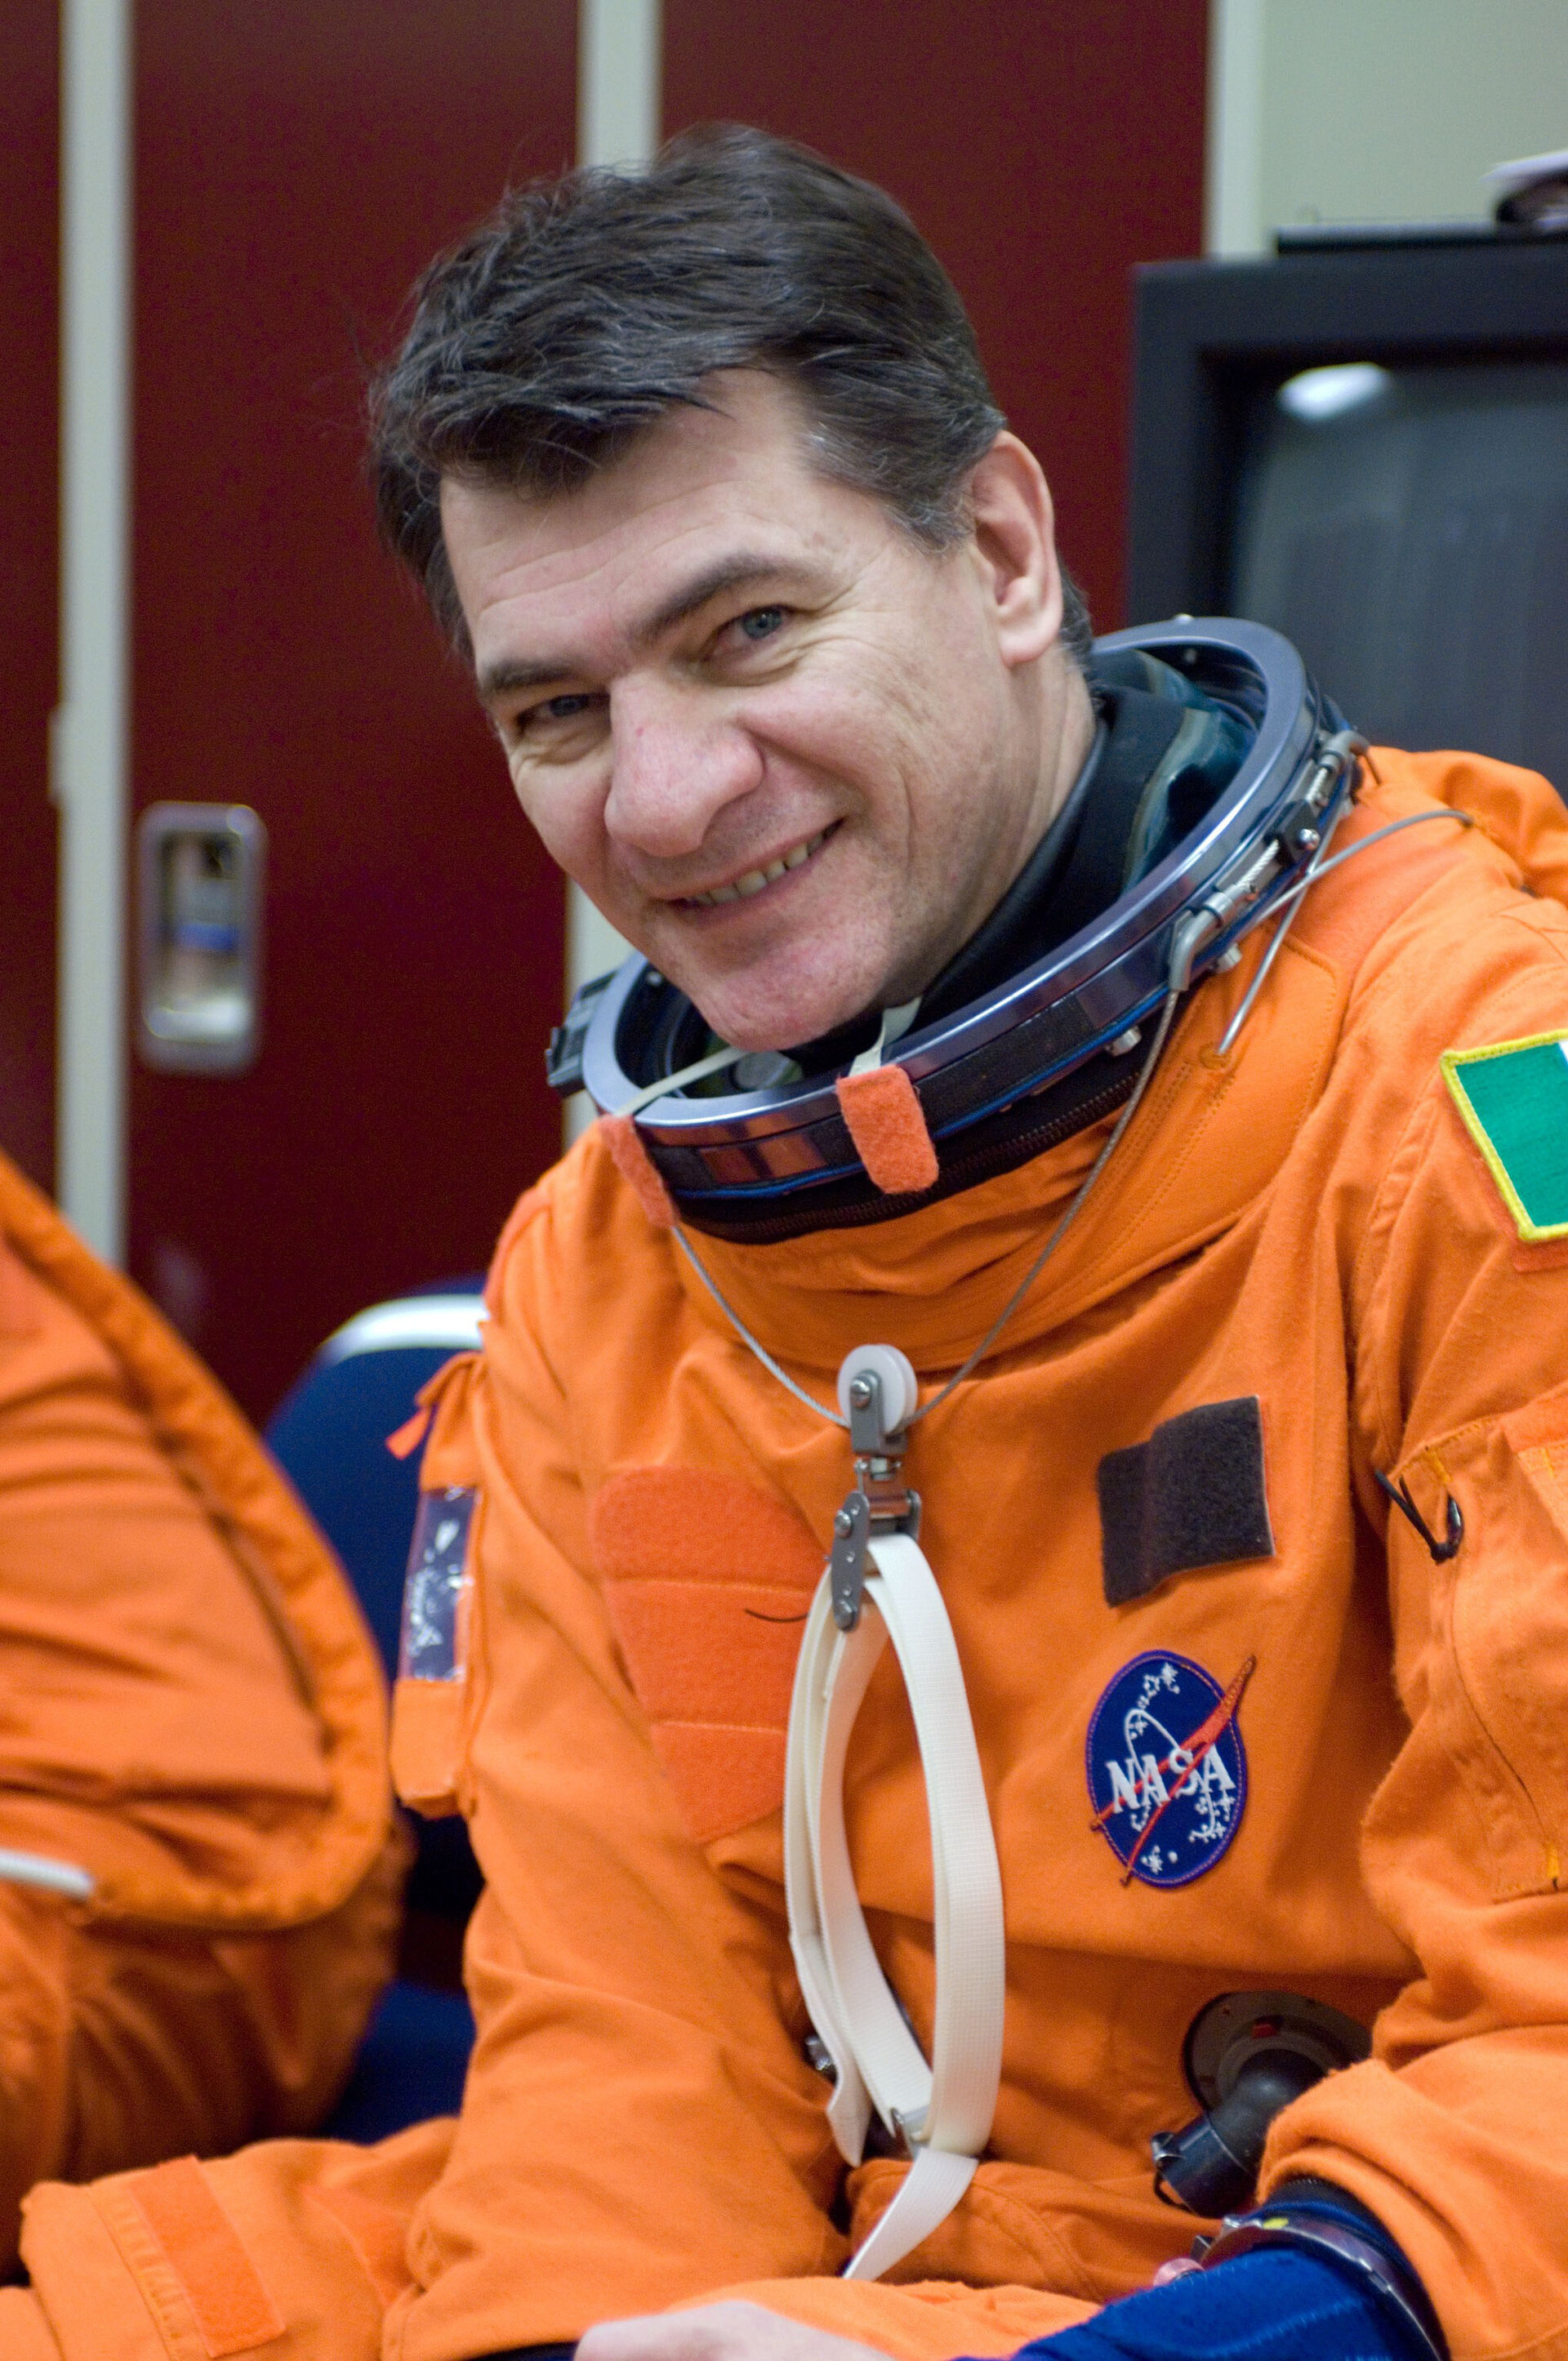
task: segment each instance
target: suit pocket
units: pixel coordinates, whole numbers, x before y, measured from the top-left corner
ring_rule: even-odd
[[[1424,1449],[1406,1472],[1430,1526],[1443,1529],[1445,1491],[1458,1501],[1464,1532],[1454,1558],[1431,1569],[1434,1615],[1431,1702],[1443,1746],[1472,1799],[1478,1830],[1477,1864],[1495,1900],[1549,1891],[1560,1885],[1568,1841],[1568,1396],[1560,1394],[1503,1419],[1486,1422]],[[1413,1536],[1399,1535],[1407,1554],[1426,1553]]]

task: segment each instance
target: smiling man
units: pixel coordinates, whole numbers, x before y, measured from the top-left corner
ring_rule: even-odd
[[[1370,2361],[1568,2351],[1568,824],[1544,781],[1474,757],[1367,752],[1272,633],[1191,619],[1097,644],[1058,559],[1042,473],[997,413],[956,293],[903,214],[883,193],[762,134],[719,130],[674,142],[645,176],[591,172],[520,193],[429,274],[375,413],[382,522],[466,656],[532,823],[641,955],[584,993],[551,1052],[562,1087],[590,1086],[604,1119],[520,1202],[496,1250],[485,1342],[435,1389],[422,1473],[446,1539],[411,1572],[393,1763],[409,1802],[466,1814],[487,1880],[466,1963],[480,2034],[461,2114],[366,2153],[291,2142],[191,2169],[181,2213],[150,2216],[138,2176],[34,2201],[27,2290],[0,2291],[0,2338],[25,2361],[267,2354],[288,2361],[806,2361],[1000,2356],[1043,2339],[1045,2361]]]

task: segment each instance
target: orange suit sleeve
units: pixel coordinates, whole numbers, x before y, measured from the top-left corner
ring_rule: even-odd
[[[82,2179],[186,2150],[220,2151],[256,2133],[306,2128],[330,2103],[389,1966],[397,1913],[398,1854],[385,1845],[325,1911],[269,1926],[266,1897],[280,1858],[320,1842],[335,1801],[307,1663],[267,1579],[172,1460],[126,1366],[80,1308],[0,1236],[0,1846],[82,1867],[97,1883],[99,1898],[84,1905],[0,1881],[0,2254],[14,2255],[20,2197],[40,2177]]]
[[[1379,984],[1384,1009],[1365,1067],[1365,1121],[1392,1149],[1355,1267],[1353,1293],[1362,1507],[1387,1541],[1396,1686],[1411,1727],[1363,1827],[1364,1873],[1376,1905],[1421,1969],[1376,2024],[1369,2062],[1328,2079],[1284,2112],[1271,2136],[1262,2185],[1266,2192],[1292,2175],[1321,2174],[1359,2196],[1398,2237],[1430,2291],[1455,2352],[1552,2350],[1568,2331],[1563,2224],[1568,2221],[1568,1252],[1523,1241],[1438,1071],[1409,1093],[1399,1071],[1401,999],[1430,988],[1430,979],[1392,973]],[[1568,1027],[1568,926],[1548,903],[1516,907],[1454,958],[1474,963],[1477,985],[1460,1047],[1516,1040]],[[1431,1531],[1444,1534],[1450,1496],[1464,1521],[1459,1551],[1442,1563],[1375,1488],[1372,1467],[1404,1482]]]

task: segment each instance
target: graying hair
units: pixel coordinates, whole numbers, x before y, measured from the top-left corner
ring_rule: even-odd
[[[1003,425],[957,290],[907,216],[884,192],[793,144],[743,126],[712,125],[671,140],[644,173],[590,168],[521,189],[422,276],[405,344],[371,391],[372,462],[380,526],[457,644],[466,637],[440,527],[439,493],[444,476],[499,482],[543,496],[572,489],[678,404],[705,406],[704,384],[720,370],[765,369],[793,385],[806,407],[813,462],[828,476],[883,500],[910,534],[938,550],[966,531],[965,478]],[[1078,588],[1065,576],[1064,646],[1086,668],[1092,627]]]

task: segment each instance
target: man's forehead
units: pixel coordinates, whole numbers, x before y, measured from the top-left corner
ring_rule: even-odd
[[[492,481],[446,478],[441,490],[442,524],[455,571],[493,570],[499,560],[543,567],[545,579],[604,559],[632,532],[659,542],[773,505],[769,496],[784,480],[808,473],[805,420],[793,396],[773,380],[749,371],[714,380],[704,390],[707,406],[680,403],[655,422],[617,458],[591,469],[581,484],[564,492],[537,494]]]
[[[443,525],[449,558],[465,606],[579,590],[594,598],[616,595],[617,587],[636,587],[643,598],[720,546],[749,547],[762,537],[783,553],[797,554],[817,538],[796,502],[779,501],[745,482],[711,481],[667,487],[656,497],[615,499],[571,494],[543,500],[500,487],[456,486],[443,491]]]

